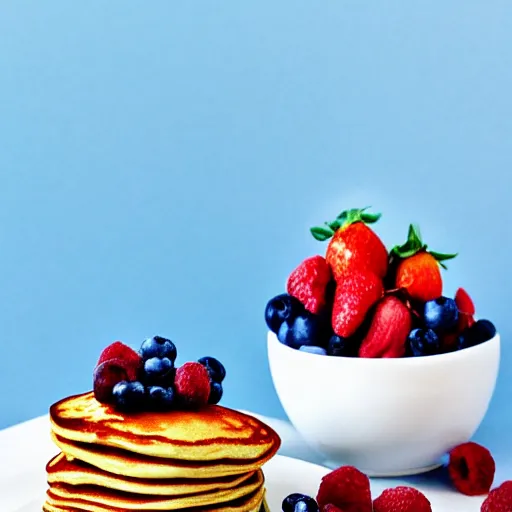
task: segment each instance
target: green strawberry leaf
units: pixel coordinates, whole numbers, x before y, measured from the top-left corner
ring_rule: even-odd
[[[314,238],[319,241],[325,241],[332,237],[336,231],[331,228],[329,224],[325,223],[325,226],[312,227],[310,230],[311,233]]]
[[[422,250],[426,250],[427,246],[423,242],[421,238],[421,234],[418,226],[410,223],[407,239],[405,243],[401,245],[398,245],[392,248],[391,253],[403,259],[410,257]]]
[[[427,251],[428,247],[422,240],[419,226],[412,224],[409,227],[407,241],[402,245],[393,247],[391,254],[403,259],[410,257],[421,251],[426,251],[434,257],[439,263],[442,268],[447,269],[446,265],[441,262],[455,258],[457,254],[440,253],[435,251]]]
[[[441,253],[433,251],[429,251],[430,254],[439,262],[440,262],[455,258],[458,254],[458,253],[451,254]]]
[[[366,223],[367,224],[371,224],[376,222],[380,219],[382,215],[380,213],[376,213],[374,214],[370,213],[362,212],[360,216],[362,221]]]
[[[371,207],[366,207],[362,209],[352,209],[343,211],[336,217],[334,221],[329,222],[325,222],[323,226],[315,227],[311,228],[310,231],[315,239],[320,241],[324,241],[332,237],[337,230],[341,228],[357,222],[363,222],[367,224],[375,223],[380,219],[381,215],[380,213],[370,213],[365,211]]]

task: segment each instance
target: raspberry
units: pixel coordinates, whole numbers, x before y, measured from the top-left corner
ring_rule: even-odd
[[[475,307],[473,302],[471,298],[467,292],[463,288],[459,288],[455,295],[455,300],[458,310],[471,316],[475,315]]]
[[[442,343],[442,352],[449,352],[453,351],[457,349],[457,345],[460,335],[475,323],[473,316],[467,313],[459,312],[457,324],[455,328],[443,334],[441,339]]]
[[[201,406],[207,404],[211,388],[210,383],[209,374],[207,370],[202,364],[195,362],[187,362],[177,369],[175,377],[175,389],[180,401],[183,405],[194,406]]]
[[[497,488],[492,490],[481,506],[481,512],[508,512],[512,511],[512,481],[506,481]]]
[[[121,359],[130,363],[131,364],[141,366],[142,364],[142,359],[138,353],[131,348],[120,341],[116,341],[108,346],[103,350],[97,363],[97,367],[98,366],[106,361],[113,359]]]
[[[318,505],[322,509],[328,505],[333,505],[345,512],[372,512],[372,503],[369,479],[367,476],[352,466],[342,466],[323,477],[318,491],[317,498]]]
[[[128,361],[117,358],[106,360],[96,367],[93,374],[93,389],[96,400],[102,403],[114,403],[114,398],[112,392],[115,385],[123,381],[137,381],[139,367],[135,366]]]
[[[373,501],[373,512],[432,512],[431,505],[427,498],[419,491],[411,487],[403,486],[396,487],[384,490],[380,496]]]
[[[290,295],[298,299],[305,307],[309,311],[314,314],[318,314],[326,307],[328,291],[328,286],[332,279],[332,275],[330,267],[323,256],[318,255],[305,259],[290,275],[287,282],[287,290]]]
[[[457,490],[463,494],[471,496],[486,494],[490,489],[494,478],[495,470],[495,462],[490,452],[482,446],[473,442],[468,442],[458,446],[451,450],[448,467],[448,472],[453,484]]]

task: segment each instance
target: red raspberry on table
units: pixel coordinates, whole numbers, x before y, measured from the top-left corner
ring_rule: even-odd
[[[366,475],[352,466],[342,466],[323,477],[317,495],[317,501],[321,511],[328,505],[333,505],[344,512],[372,512],[372,503],[369,478]]]
[[[334,505],[330,504],[326,504],[322,509],[322,512],[345,512],[343,511]]]
[[[457,490],[463,494],[471,496],[487,494],[492,486],[495,472],[495,462],[490,452],[485,447],[473,442],[468,442],[460,445],[451,450],[449,456],[448,472],[453,484]]]
[[[512,512],[512,481],[506,481],[497,488],[491,490],[488,496],[483,503],[481,507],[481,512]]]
[[[397,487],[384,490],[380,496],[373,501],[373,512],[432,512],[431,504],[424,494],[414,488],[405,486],[399,486]]]
[[[95,368],[93,375],[93,389],[95,397],[100,403],[113,403],[114,399],[112,392],[115,385],[123,381],[127,381],[132,382],[137,380],[140,367],[134,365],[128,361],[117,358],[106,360]]]
[[[116,341],[105,348],[102,352],[97,363],[97,366],[108,360],[113,359],[121,359],[126,361],[134,365],[142,366],[142,359],[140,355],[134,350],[120,341]]]
[[[197,362],[187,362],[176,370],[174,385],[177,395],[181,402],[185,405],[198,407],[207,404],[210,393],[211,387],[208,370],[203,365]]]
[[[305,307],[309,311],[314,314],[320,313],[327,305],[328,286],[332,279],[332,273],[330,267],[323,256],[318,255],[305,259],[290,275],[287,282],[287,290],[289,294],[299,300]]]

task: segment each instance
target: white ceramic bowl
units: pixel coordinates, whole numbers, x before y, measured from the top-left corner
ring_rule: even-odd
[[[470,439],[484,418],[494,391],[499,367],[500,351],[500,334],[483,344],[448,354],[410,358],[385,359],[349,358],[316,355],[292,349],[280,343],[274,333],[268,332],[268,356],[273,382],[282,405],[291,422],[309,445],[324,454],[328,466],[335,467],[345,464],[353,465],[371,476],[395,476],[420,473],[439,466],[442,458],[451,448]]]

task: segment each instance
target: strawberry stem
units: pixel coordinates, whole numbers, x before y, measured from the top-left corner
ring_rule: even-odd
[[[435,258],[443,268],[447,268],[443,261],[455,258],[458,253],[452,254],[442,253],[434,251],[427,251],[428,247],[422,240],[419,226],[412,224],[409,227],[407,239],[404,244],[393,247],[391,251],[391,255],[403,259],[409,258],[419,252],[427,252]]]
[[[336,217],[334,221],[326,222],[321,226],[312,227],[310,231],[315,240],[324,241],[332,237],[338,229],[342,228],[357,222],[362,222],[366,224],[371,224],[376,222],[380,219],[381,215],[380,213],[371,213],[366,211],[371,207],[367,207],[360,209],[352,209],[343,211]]]

